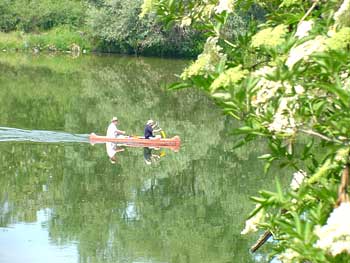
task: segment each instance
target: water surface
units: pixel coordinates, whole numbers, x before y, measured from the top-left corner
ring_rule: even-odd
[[[19,54],[0,54],[0,153],[0,263],[81,262],[87,263],[100,262],[167,262],[171,263],[194,262],[263,262],[263,254],[250,255],[248,249],[258,236],[247,238],[240,235],[245,220],[252,207],[249,196],[255,194],[259,188],[273,188],[273,178],[262,174],[262,164],[255,159],[264,151],[264,144],[252,145],[234,150],[235,139],[229,135],[232,127],[239,125],[222,116],[218,108],[200,91],[190,89],[171,92],[165,89],[166,84],[175,80],[175,74],[179,74],[188,61],[118,56],[84,56],[73,59],[69,56],[35,56]],[[127,148],[117,153],[115,165],[110,162],[104,145],[89,145],[87,138],[89,133],[105,134],[111,116],[118,116],[120,128],[130,135],[141,135],[145,122],[151,118],[157,120],[168,136],[179,135],[182,141],[181,150],[176,153],[169,150],[153,150],[154,154],[161,155],[150,164],[145,164],[143,148]]]

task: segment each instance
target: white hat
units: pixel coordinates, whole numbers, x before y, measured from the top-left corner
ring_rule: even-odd
[[[117,117],[113,117],[111,121],[113,122],[114,121],[118,121],[118,118]]]
[[[148,120],[146,124],[149,125],[154,123],[154,121],[150,119],[151,120]]]

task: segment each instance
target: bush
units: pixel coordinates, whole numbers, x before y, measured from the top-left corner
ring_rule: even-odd
[[[0,1],[0,31],[7,32],[15,30],[20,30],[26,32],[33,32],[45,30],[48,30],[57,26],[70,24],[69,25],[77,27],[82,25],[85,14],[85,5],[83,1],[60,0],[62,1],[49,0],[5,0]]]
[[[24,45],[25,41],[23,38],[23,37],[20,32],[4,33],[0,32],[0,50],[22,49],[26,48],[25,47]]]
[[[75,31],[68,27],[64,26],[62,27],[58,27],[44,33],[38,34],[25,34],[21,32],[0,33],[0,50],[15,50],[36,49],[45,51],[70,51],[73,47],[77,45],[81,49],[90,50],[91,48],[89,41],[83,32],[79,32]]]
[[[28,46],[32,48],[38,48],[42,50],[56,51],[55,50],[61,51],[65,51],[70,50],[72,45],[75,44],[79,46],[82,49],[91,50],[90,44],[87,38],[83,32],[78,32],[74,31],[68,27],[64,26],[62,27],[58,27],[51,30],[45,33],[33,35],[28,36]]]

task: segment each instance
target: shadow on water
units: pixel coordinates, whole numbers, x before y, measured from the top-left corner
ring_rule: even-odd
[[[17,141],[15,142],[26,141],[36,142],[51,143],[68,142],[77,143],[89,143],[89,134],[73,134],[62,132],[51,131],[41,130],[26,130],[14,128],[6,127],[0,127],[0,142],[12,142]]]

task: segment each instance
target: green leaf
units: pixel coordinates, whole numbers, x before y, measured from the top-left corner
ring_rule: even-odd
[[[303,235],[302,230],[302,226],[299,216],[296,212],[291,212],[292,215],[294,220],[296,231],[301,238]]]
[[[281,186],[278,178],[276,177],[275,181],[276,183],[276,188],[278,196],[281,201],[283,200],[283,194]]]
[[[272,163],[270,162],[269,162],[265,164],[264,167],[264,174],[267,174],[270,168]]]
[[[248,126],[245,126],[241,127],[237,129],[233,130],[233,134],[241,134],[250,133],[252,130],[252,128]]]
[[[268,159],[273,155],[269,154],[266,154],[259,156],[258,159]]]
[[[171,90],[177,90],[185,88],[188,88],[192,86],[189,83],[185,82],[176,82],[178,83],[174,83],[168,86],[168,89]]]
[[[304,241],[305,243],[309,243],[311,239],[312,235],[312,223],[310,221],[306,221],[304,232]]]
[[[339,97],[344,105],[349,105],[350,101],[350,97],[349,93],[345,90],[340,88],[336,85],[334,84],[330,84],[323,83],[319,84],[319,86],[328,91],[339,96]]]

